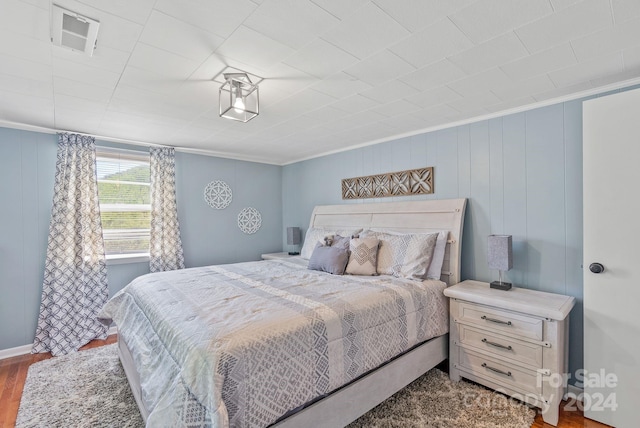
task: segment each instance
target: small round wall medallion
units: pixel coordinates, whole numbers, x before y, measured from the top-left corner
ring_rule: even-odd
[[[249,207],[242,209],[238,215],[238,226],[243,233],[247,234],[251,234],[255,233],[260,229],[261,225],[261,216],[260,212],[256,209],[252,207]]]
[[[205,188],[204,193],[204,198],[208,205],[215,209],[223,209],[230,205],[232,198],[232,190],[226,182],[219,180],[211,181]]]

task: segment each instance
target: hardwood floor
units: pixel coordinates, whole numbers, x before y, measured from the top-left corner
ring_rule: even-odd
[[[583,412],[579,410],[573,411],[565,411],[564,408],[566,402],[562,402],[561,406],[559,422],[557,427],[560,428],[612,428],[611,427],[584,417]],[[531,428],[552,428],[554,426],[544,423],[541,414],[538,414]]]
[[[27,373],[29,366],[36,362],[51,358],[50,354],[31,354],[0,360],[0,428],[9,428],[14,426]],[[583,417],[582,411],[565,411],[562,404],[558,428],[606,428],[607,426]],[[105,340],[95,340],[85,346],[81,350],[89,349],[117,342],[117,335],[111,335]],[[544,423],[542,417],[538,414],[531,428],[548,428],[553,426]]]

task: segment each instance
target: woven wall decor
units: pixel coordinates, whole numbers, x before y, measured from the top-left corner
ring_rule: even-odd
[[[428,194],[434,193],[433,172],[433,167],[422,168],[389,173],[342,179],[342,199],[357,199]]]
[[[232,199],[232,190],[226,182],[220,180],[216,180],[209,183],[205,188],[204,193],[204,197],[207,204],[213,208],[218,209],[224,209],[231,203]]]
[[[243,233],[247,234],[251,234],[255,233],[260,229],[261,225],[261,216],[260,212],[256,209],[252,207],[249,207],[242,209],[238,215],[238,226]]]

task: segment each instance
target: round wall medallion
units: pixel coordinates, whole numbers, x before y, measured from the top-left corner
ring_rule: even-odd
[[[219,180],[210,182],[205,188],[204,193],[204,198],[208,205],[216,209],[224,209],[231,203],[232,199],[232,191],[226,182]]]
[[[256,232],[260,229],[261,225],[261,216],[260,212],[256,209],[251,207],[243,208],[238,215],[238,226],[242,232],[248,234],[252,234]]]

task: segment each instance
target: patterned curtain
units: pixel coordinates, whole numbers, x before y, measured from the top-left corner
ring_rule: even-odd
[[[161,148],[151,147],[150,152],[151,186],[150,192],[151,204],[150,262],[150,272],[157,272],[185,268],[179,225],[175,192],[175,149],[165,147]]]
[[[97,186],[95,162],[95,141],[93,137],[64,133],[60,133],[58,145],[52,214],[50,224],[40,311],[32,353],[50,352],[55,356],[77,351],[83,345],[96,338],[106,338],[107,326],[98,321],[97,315],[108,299],[107,276]]]

